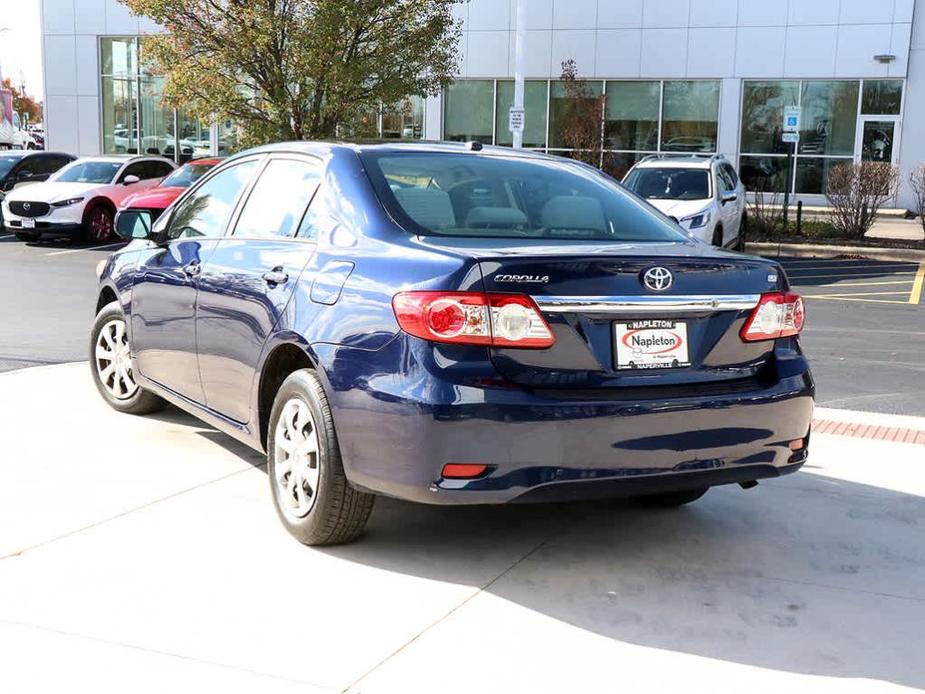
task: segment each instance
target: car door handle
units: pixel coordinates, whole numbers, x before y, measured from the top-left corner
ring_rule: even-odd
[[[184,273],[189,277],[194,277],[200,274],[201,269],[201,265],[198,260],[194,260],[189,263],[182,268]]]
[[[281,285],[288,282],[289,276],[280,266],[270,271],[264,273],[262,276],[266,283],[270,285]]]

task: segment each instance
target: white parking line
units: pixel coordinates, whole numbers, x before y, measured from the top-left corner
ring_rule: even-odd
[[[122,242],[117,242],[93,247],[71,249],[55,251],[44,254],[47,256],[51,256],[74,253],[93,250],[98,250],[122,245]]]

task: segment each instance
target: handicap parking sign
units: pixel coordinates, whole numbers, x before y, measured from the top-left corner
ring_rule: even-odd
[[[799,106],[788,106],[784,108],[783,121],[783,132],[788,133],[798,132],[800,129],[800,112],[801,110]]]

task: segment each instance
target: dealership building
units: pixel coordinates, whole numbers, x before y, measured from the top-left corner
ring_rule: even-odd
[[[574,60],[588,95],[603,97],[603,164],[618,176],[642,156],[666,152],[722,153],[731,159],[751,188],[788,190],[810,203],[821,203],[827,173],[832,166],[851,160],[889,161],[899,165],[903,175],[895,206],[909,206],[908,173],[925,160],[925,132],[915,124],[925,122],[925,9],[908,0],[528,0],[525,52],[525,147],[568,155],[560,134],[566,93],[560,80],[563,60]],[[46,128],[49,148],[83,154],[148,151],[182,160],[201,153],[234,151],[234,123],[202,124],[161,102],[161,81],[146,74],[143,66],[144,36],[159,29],[114,0],[42,0]],[[517,0],[471,0],[455,7],[463,26],[457,80],[438,97],[410,98],[373,116],[372,127],[381,137],[471,140],[509,146],[508,111],[512,104]],[[799,137],[792,166],[788,166],[788,144],[783,141],[783,116],[788,107],[799,107]]]

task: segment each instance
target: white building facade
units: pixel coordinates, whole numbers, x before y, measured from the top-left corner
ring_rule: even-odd
[[[660,152],[720,152],[729,156],[751,188],[791,191],[810,202],[820,202],[828,169],[840,162],[863,159],[891,161],[901,166],[904,182],[912,168],[925,160],[925,133],[913,125],[925,119],[925,18],[912,0],[527,0],[525,147],[568,154],[560,134],[565,104],[560,78],[563,60],[574,60],[589,96],[603,96],[603,167],[618,176],[643,155]],[[83,154],[142,149],[181,159],[209,146],[209,129],[160,104],[158,81],[144,75],[137,56],[144,44],[138,37],[158,29],[148,21],[133,16],[115,0],[42,0],[48,147]],[[385,113],[372,116],[374,130],[385,137],[469,140],[510,145],[507,112],[513,101],[514,46],[517,0],[469,0],[455,8],[463,27],[458,80],[440,96],[408,100],[398,117]],[[787,146],[781,140],[783,109],[788,106],[801,106],[800,140],[788,171]],[[213,132],[211,148],[233,150],[233,141]],[[897,206],[908,205],[905,182],[900,187]]]

